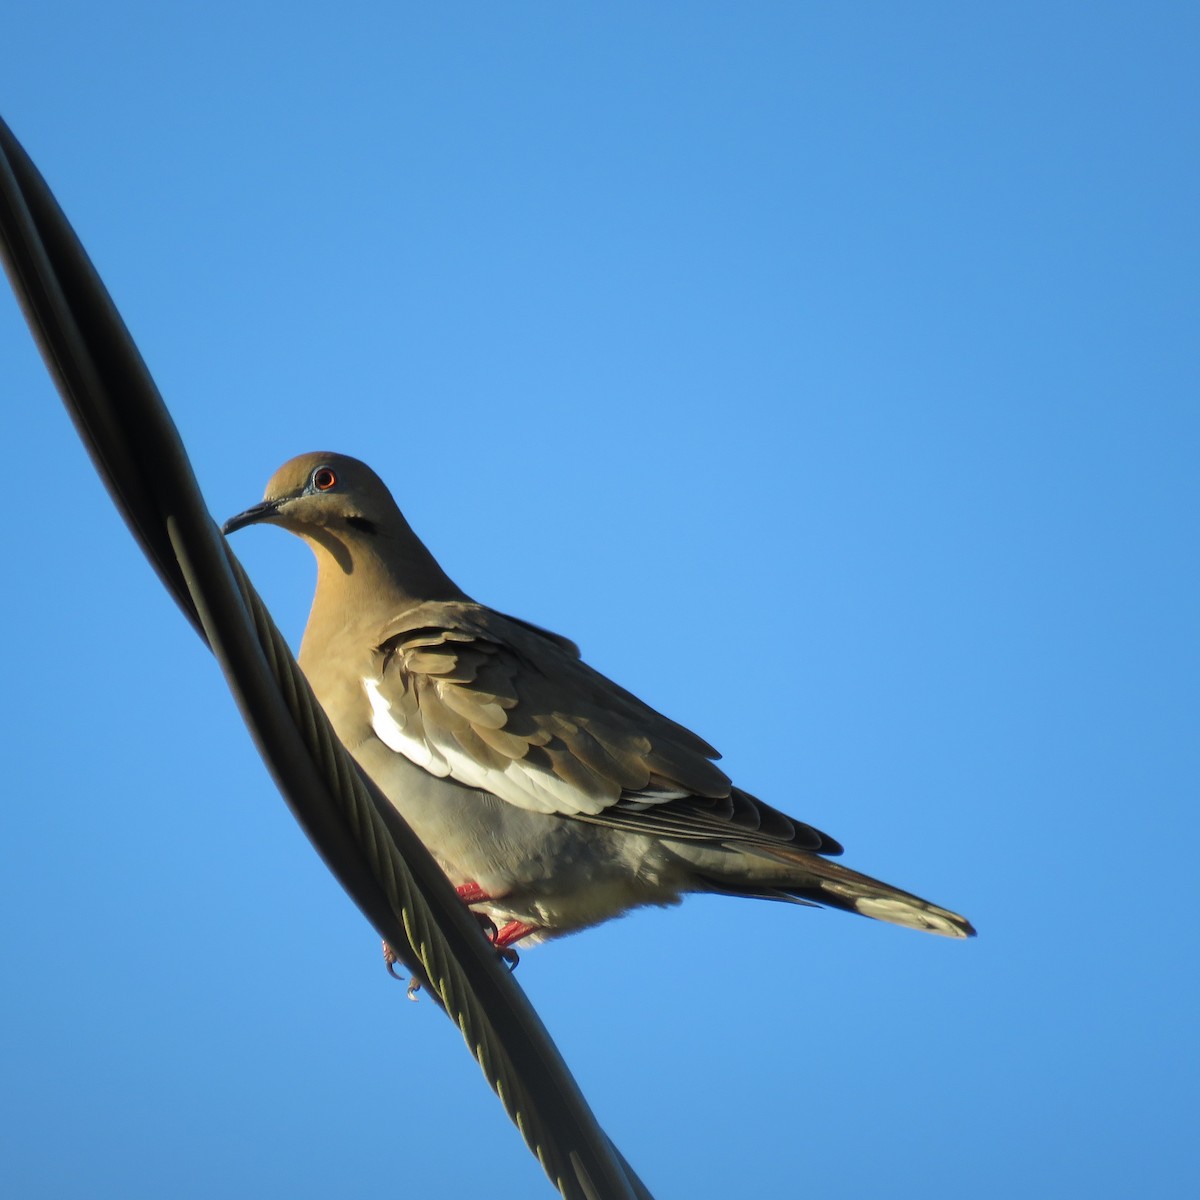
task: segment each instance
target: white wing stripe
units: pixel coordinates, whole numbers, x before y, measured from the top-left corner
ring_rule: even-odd
[[[372,710],[372,728],[381,741],[390,748],[436,776],[445,777],[451,773],[449,765],[441,755],[429,745],[425,739],[407,730],[403,721],[393,714],[392,705],[380,692],[380,679],[364,678],[362,682]]]
[[[450,776],[462,783],[486,791],[515,806],[530,811],[571,815],[580,813],[597,814],[605,808],[604,798],[591,796],[552,773],[519,760],[510,760],[502,771],[486,766],[470,756],[452,738],[446,737],[435,742],[416,721],[408,722],[382,693],[380,679],[363,678],[362,683],[372,711],[371,725],[377,737],[390,749],[438,777]]]

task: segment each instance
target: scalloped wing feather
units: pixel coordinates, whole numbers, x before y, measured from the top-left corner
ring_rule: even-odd
[[[424,604],[390,623],[379,638],[379,677],[364,679],[376,734],[390,748],[437,775],[447,775],[530,811],[563,815],[643,834],[687,841],[739,843],[767,847],[783,845],[828,855],[842,853],[836,840],[736,789],[712,760],[719,755],[708,743],[653,709],[579,660],[573,643],[470,602]]]
[[[371,705],[373,729],[383,742],[427,770],[491,792],[509,803],[538,812],[596,816],[627,798],[643,807],[689,795],[728,796],[730,780],[711,762],[716,753],[705,741],[659,714],[581,662],[569,642],[471,603],[424,605],[388,626],[380,642],[380,674],[362,681]]]

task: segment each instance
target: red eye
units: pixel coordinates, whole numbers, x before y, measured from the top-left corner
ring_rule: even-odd
[[[320,467],[313,473],[312,480],[312,485],[318,490],[324,491],[329,490],[335,486],[337,482],[337,478],[334,472],[328,467]]]

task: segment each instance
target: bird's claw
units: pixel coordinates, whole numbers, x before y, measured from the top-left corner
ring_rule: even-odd
[[[386,970],[394,979],[401,980],[401,976],[396,972],[395,967],[399,960],[397,956],[385,939],[382,943],[382,951]]]
[[[399,959],[386,940],[382,944],[386,970],[396,981],[403,982],[403,977],[394,969]],[[406,991],[407,998],[415,1003],[418,999],[417,994],[421,987],[421,981],[414,976],[409,979]]]
[[[509,921],[502,929],[498,929],[494,921],[485,913],[471,909],[485,936],[494,947],[498,956],[511,972],[519,965],[519,954],[512,943],[536,930],[536,926],[516,921]],[[386,970],[394,979],[403,982],[403,978],[395,968],[400,959],[385,940],[382,947]],[[467,904],[489,899],[476,884],[466,884],[455,889]],[[417,978],[411,977],[407,987],[407,998],[415,1002],[422,983]]]
[[[514,948],[506,944],[501,940],[502,932],[498,930],[494,921],[485,913],[471,910],[473,915],[478,922],[485,936],[494,946],[499,957],[511,971],[515,969],[519,961],[519,956]]]

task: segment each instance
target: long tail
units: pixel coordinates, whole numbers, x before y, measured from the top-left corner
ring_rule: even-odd
[[[787,848],[755,846],[751,853],[786,865],[787,869],[768,881],[745,882],[708,877],[707,882],[719,892],[834,907],[893,924],[955,938],[975,937],[975,931],[970,922],[957,913],[933,904],[917,896],[809,852]]]

